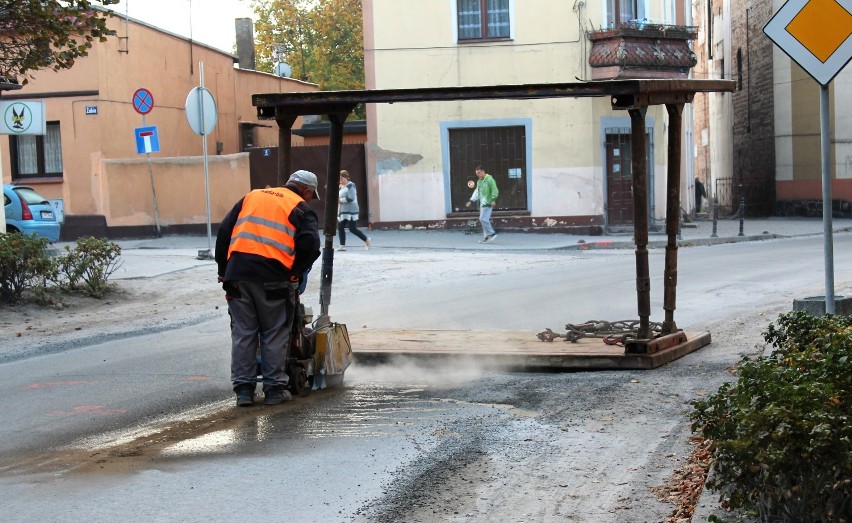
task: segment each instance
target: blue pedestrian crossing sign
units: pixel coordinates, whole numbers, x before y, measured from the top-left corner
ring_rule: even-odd
[[[137,151],[138,154],[145,154],[160,152],[160,147],[157,129],[156,125],[143,127],[135,128],[135,135]]]

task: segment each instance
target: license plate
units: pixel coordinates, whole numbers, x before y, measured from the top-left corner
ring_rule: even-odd
[[[44,219],[51,219],[53,218],[53,214],[52,211],[41,211],[41,218]]]

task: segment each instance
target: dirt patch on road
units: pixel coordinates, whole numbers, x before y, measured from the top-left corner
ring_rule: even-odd
[[[0,308],[0,362],[66,349],[106,339],[203,321],[220,314],[225,305],[221,288],[210,275],[212,268],[196,267],[152,278],[120,280],[111,282],[111,290],[104,299],[92,298],[79,293],[64,293],[52,305],[39,305],[32,302]]]

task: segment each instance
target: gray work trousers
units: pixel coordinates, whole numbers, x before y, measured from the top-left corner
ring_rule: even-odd
[[[257,350],[260,343],[262,377],[264,390],[274,387],[288,387],[288,377],[285,371],[289,353],[291,329],[294,320],[296,284],[284,282],[265,283],[240,281],[228,283],[226,297],[230,318],[232,342],[231,379],[235,389],[242,385],[254,385],[257,380]]]

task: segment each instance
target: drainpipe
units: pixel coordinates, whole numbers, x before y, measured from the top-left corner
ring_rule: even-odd
[[[687,103],[684,108],[683,121],[685,142],[683,149],[685,152],[685,172],[682,178],[682,187],[686,190],[682,193],[685,211],[691,216],[693,212],[694,202],[694,198],[690,198],[689,195],[694,193],[694,187],[691,186],[695,178],[694,147],[694,120],[693,103]],[[692,9],[691,1],[686,0],[684,12],[686,26],[692,26],[693,22]],[[694,46],[691,40],[689,43],[691,49]],[[688,75],[692,78],[692,69]]]

